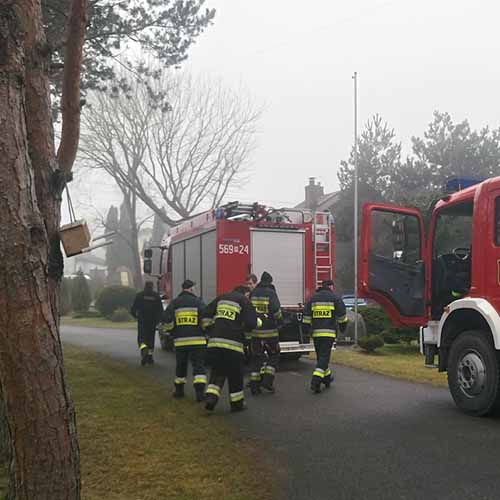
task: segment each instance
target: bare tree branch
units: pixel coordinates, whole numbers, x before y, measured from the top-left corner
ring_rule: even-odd
[[[220,83],[204,79],[195,79],[187,73],[164,72],[159,80],[150,80],[146,86],[141,80],[131,84],[132,92],[128,95],[111,96],[100,93],[93,94],[89,99],[90,105],[82,117],[83,129],[80,152],[82,160],[89,166],[103,169],[112,177],[123,192],[132,192],[167,224],[173,225],[202,209],[212,208],[220,204],[230,187],[242,177],[255,144],[256,126],[260,113],[245,94],[226,89]],[[157,98],[162,94],[163,100]]]

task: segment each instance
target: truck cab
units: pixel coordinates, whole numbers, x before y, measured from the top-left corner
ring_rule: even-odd
[[[456,191],[448,193],[435,203],[426,221],[419,210],[383,204],[366,204],[363,208],[359,290],[361,295],[379,302],[386,310],[396,326],[415,326],[421,328],[421,349],[425,356],[426,365],[448,372],[449,389],[457,406],[466,413],[479,416],[493,412],[500,407],[500,191],[500,176],[476,184],[455,182]]]

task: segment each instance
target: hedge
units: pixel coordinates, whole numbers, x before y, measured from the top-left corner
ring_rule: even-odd
[[[383,338],[379,335],[370,335],[359,339],[358,344],[361,348],[369,353],[374,352],[378,348],[384,347],[384,342]]]
[[[96,301],[96,307],[103,317],[108,317],[116,310],[120,308],[129,311],[136,295],[136,290],[132,288],[124,286],[115,285],[103,288],[99,294]]]
[[[419,336],[419,332],[418,328],[397,328],[393,326],[389,317],[382,307],[364,306],[358,309],[365,322],[368,336],[377,335],[381,336],[385,343],[392,344],[403,341],[409,343],[414,340],[417,340]]]

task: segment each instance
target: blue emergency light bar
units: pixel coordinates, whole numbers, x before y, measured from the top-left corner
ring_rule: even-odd
[[[472,186],[480,183],[484,181],[484,179],[464,178],[453,178],[446,181],[444,185],[444,189],[443,189],[446,194],[450,194],[459,191],[463,190]]]

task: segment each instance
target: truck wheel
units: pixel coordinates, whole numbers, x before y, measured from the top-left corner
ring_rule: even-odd
[[[499,396],[499,364],[496,351],[486,332],[482,331],[468,331],[461,334],[453,343],[450,350],[448,362],[448,385],[453,398],[457,406],[464,412],[473,416],[482,416],[491,413],[495,408],[495,404]]]

